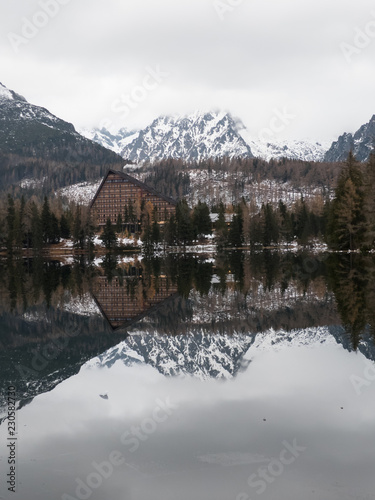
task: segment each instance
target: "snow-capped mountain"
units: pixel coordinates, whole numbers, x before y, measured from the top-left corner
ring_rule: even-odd
[[[144,129],[139,131],[129,131],[124,128],[113,134],[105,129],[94,129],[90,131],[81,131],[84,136],[120,154],[125,158],[137,163],[169,158],[181,158],[187,160],[196,160],[226,156],[233,157],[259,157],[268,161],[272,158],[277,159],[285,157],[307,161],[322,161],[327,150],[330,145],[306,140],[298,140],[288,141],[276,140],[268,142],[253,138],[241,121],[232,117],[229,113],[219,112],[198,112],[184,117],[178,116],[171,117],[163,116],[156,119]]]
[[[127,145],[140,134],[138,131],[130,131],[125,128],[121,128],[121,129],[114,133],[113,133],[104,127],[100,129],[96,128],[91,130],[85,129],[80,129],[79,131],[84,137],[97,143],[104,147],[113,151],[120,154]]]
[[[152,161],[165,158],[181,158],[191,160],[199,160],[211,157],[222,157],[226,156],[235,157],[253,157],[251,149],[245,142],[239,133],[235,121],[228,113],[220,112],[213,112],[203,113],[198,112],[185,117],[174,117],[162,116],[153,121],[151,125],[140,131],[137,137],[124,148],[120,155],[137,163],[147,160]]]
[[[287,141],[277,140],[270,142],[254,141],[250,140],[249,143],[254,155],[268,161],[272,159],[280,159],[284,157],[306,161],[323,161],[326,152],[329,146],[329,143],[322,143],[304,140],[295,140]]]
[[[326,161],[331,162],[346,161],[349,151],[353,152],[358,161],[367,161],[370,153],[375,146],[375,115],[373,115],[370,121],[359,128],[354,134],[350,133],[345,133],[339,137],[337,141],[333,142],[330,148],[326,153],[324,159]]]

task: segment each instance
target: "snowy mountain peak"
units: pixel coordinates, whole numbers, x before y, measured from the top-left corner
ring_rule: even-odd
[[[250,141],[250,145],[254,154],[256,156],[268,161],[272,159],[280,159],[284,157],[292,159],[308,161],[323,161],[325,153],[330,145],[329,143],[322,143],[306,140],[294,140],[286,141],[276,140],[272,142],[264,142],[260,141],[258,142]]]
[[[104,127],[100,128],[101,129],[96,128],[91,130],[85,129],[80,129],[79,132],[80,134],[90,140],[95,142],[108,149],[120,154],[124,147],[135,138],[138,134],[138,132],[131,130],[129,130],[123,127],[116,131],[109,130]]]
[[[143,129],[136,132],[124,129],[112,134],[106,129],[80,132],[92,140],[120,154],[125,158],[137,163],[169,158],[181,158],[185,160],[196,161],[210,157],[259,157],[267,160],[285,157],[308,161],[321,161],[330,144],[321,144],[317,142],[308,140],[285,141],[277,140],[266,142],[252,137],[241,120],[232,116],[228,111],[218,111],[197,110],[191,114],[183,116],[177,115],[168,116],[164,115],[154,119],[150,125]]]
[[[233,157],[253,157],[251,150],[239,133],[235,121],[227,112],[207,112],[197,111],[190,115],[184,116],[162,116],[156,119],[147,127],[139,132],[138,136],[123,149],[121,153],[123,157],[139,163],[146,160],[153,161],[166,158],[182,158],[188,160],[197,161],[211,157],[222,157],[226,156]]]

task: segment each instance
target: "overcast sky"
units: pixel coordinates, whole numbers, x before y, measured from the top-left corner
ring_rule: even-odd
[[[226,109],[243,121],[254,138],[265,128],[273,127],[281,138],[310,138],[329,141],[345,131],[354,131],[375,113],[375,6],[372,0],[116,0],[18,0],[14,2],[3,2],[0,17],[1,83],[25,96],[30,102],[40,105],[79,128],[103,125],[132,128],[146,125],[161,114],[189,113],[197,109]]]

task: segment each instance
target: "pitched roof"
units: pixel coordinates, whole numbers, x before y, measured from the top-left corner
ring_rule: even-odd
[[[114,170],[113,169],[109,169],[102,181],[90,205],[90,209],[95,201],[99,193],[107,179],[110,174],[118,175],[148,192],[151,194],[155,195],[169,203],[174,204],[172,205],[177,205],[177,201],[160,193],[153,188],[149,186],[135,178],[123,172]]]

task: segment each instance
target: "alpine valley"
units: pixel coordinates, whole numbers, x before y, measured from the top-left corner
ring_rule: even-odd
[[[77,131],[73,125],[57,117],[44,108],[31,104],[16,92],[0,83],[0,154],[1,190],[24,191],[27,195],[60,193],[70,199],[88,204],[100,180],[109,168],[120,170],[124,169],[167,195],[177,198],[184,196],[193,204],[198,200],[231,202],[242,198],[251,199],[259,206],[265,201],[276,202],[280,199],[289,205],[302,196],[308,197],[320,194],[324,197],[333,191],[340,170],[349,150],[353,150],[359,160],[364,161],[368,158],[375,132],[375,116],[354,134],[346,133],[331,145],[305,140],[282,141],[276,137],[267,141],[252,136],[241,121],[227,112],[218,111],[196,112],[187,116],[160,116],[142,130],[127,129],[126,125],[117,131],[98,129]]]

